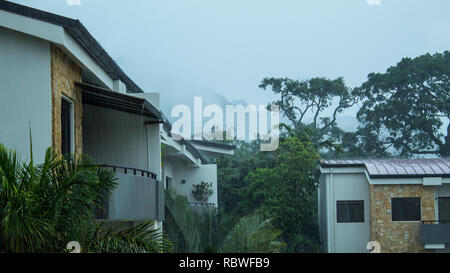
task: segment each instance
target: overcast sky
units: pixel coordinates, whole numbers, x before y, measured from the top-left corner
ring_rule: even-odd
[[[319,76],[331,78],[343,76],[349,86],[353,87],[362,83],[370,72],[382,72],[406,56],[413,57],[426,53],[432,53],[450,50],[450,0],[444,0],[216,0],[15,0],[14,2],[34,7],[80,20],[130,77],[146,92],[160,92],[164,109],[170,109],[174,104],[191,102],[194,95],[213,96],[217,93],[223,95],[228,101],[242,100],[252,104],[264,104],[274,99],[269,92],[260,90],[258,86],[262,78],[271,76],[304,79]]]

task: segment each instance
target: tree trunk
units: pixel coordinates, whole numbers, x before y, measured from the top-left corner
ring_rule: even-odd
[[[450,155],[450,121],[449,124],[447,128],[447,134],[445,138],[445,143],[441,147],[440,155],[443,157],[449,157]]]

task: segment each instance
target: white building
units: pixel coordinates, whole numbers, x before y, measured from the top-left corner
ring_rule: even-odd
[[[138,221],[154,219],[159,227],[164,219],[164,186],[170,177],[178,187],[178,181],[185,180],[187,185],[180,185],[180,189],[187,194],[194,183],[205,181],[213,183],[215,192],[209,201],[217,206],[217,174],[216,165],[210,165],[189,142],[176,142],[167,133],[171,126],[159,109],[159,93],[146,93],[128,77],[79,21],[9,2],[0,1],[0,104],[0,143],[22,154],[23,161],[29,158],[29,127],[32,133],[34,159],[42,163],[47,148],[52,147],[55,152],[63,154],[88,155],[92,156],[96,164],[107,166],[117,172],[119,186],[105,203],[106,210],[96,215],[101,219],[112,221]]]
[[[404,159],[382,160],[332,160],[322,161],[320,168],[321,174],[319,182],[319,221],[320,235],[325,252],[369,252],[366,247],[370,241],[378,242],[382,252],[441,252],[449,250],[450,235],[450,158],[443,159]]]

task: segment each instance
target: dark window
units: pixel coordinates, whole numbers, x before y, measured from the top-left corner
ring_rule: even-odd
[[[65,100],[63,98],[61,105],[61,125],[62,129],[61,134],[62,140],[61,147],[62,151],[61,151],[63,155],[70,155],[71,151],[71,119],[71,104]]]
[[[364,201],[337,201],[337,222],[340,223],[360,223],[364,222]]]
[[[421,221],[421,198],[391,198],[392,210],[392,221]]]
[[[438,211],[439,221],[450,223],[450,197],[439,197],[438,200]]]
[[[170,189],[172,186],[172,178],[168,177],[166,177],[166,189]]]

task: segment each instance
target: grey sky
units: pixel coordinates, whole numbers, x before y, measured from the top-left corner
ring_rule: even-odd
[[[204,95],[206,103],[217,100],[215,93],[221,94],[228,100],[242,100],[254,104],[264,104],[275,98],[257,87],[263,77],[276,76],[303,79],[319,76],[334,78],[342,75],[349,86],[356,86],[362,83],[369,72],[382,72],[405,56],[414,57],[428,52],[433,53],[450,49],[450,0],[381,0],[381,5],[369,6],[366,0],[157,0],[81,0],[80,6],[69,6],[66,0],[16,0],[15,2],[79,19],[133,80],[147,92],[160,92],[164,109],[169,117],[171,106],[180,103],[190,104],[194,95]]]

